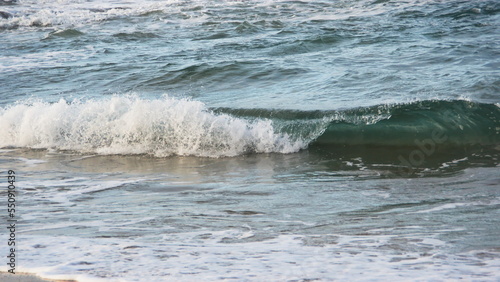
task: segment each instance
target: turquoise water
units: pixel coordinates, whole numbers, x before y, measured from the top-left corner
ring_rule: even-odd
[[[434,280],[464,280],[494,281],[500,278],[499,208],[500,204],[499,151],[500,140],[499,59],[499,1],[70,1],[18,1],[0,1],[0,170],[17,172],[19,257],[17,269],[56,278],[74,278],[83,281],[228,281]],[[7,254],[6,243],[0,247]]]

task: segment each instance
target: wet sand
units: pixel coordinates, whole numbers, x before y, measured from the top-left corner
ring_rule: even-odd
[[[40,277],[34,274],[28,273],[19,273],[13,274],[4,272],[0,272],[0,281],[5,282],[77,282],[76,280],[70,279],[69,280],[63,279],[48,279]]]

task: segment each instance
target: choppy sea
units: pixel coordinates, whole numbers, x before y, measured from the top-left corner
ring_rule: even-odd
[[[1,271],[9,271],[9,220],[15,219],[15,270],[53,278],[68,278],[84,281],[500,281],[500,2],[495,0],[422,0],[254,1],[0,0],[0,167]],[[15,212],[9,211],[8,174],[15,173]]]

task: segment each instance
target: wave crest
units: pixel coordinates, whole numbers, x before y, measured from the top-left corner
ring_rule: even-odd
[[[6,133],[0,136],[0,147],[54,148],[60,150],[70,150],[88,153],[111,154],[148,154],[160,157],[175,155],[189,155],[211,157],[234,156],[247,153],[268,153],[272,152],[287,153],[295,152],[308,145],[301,140],[295,139],[285,133],[279,133],[275,131],[272,120],[262,119],[251,121],[224,114],[215,114],[202,103],[185,99],[176,99],[166,96],[162,99],[148,100],[127,96],[115,96],[110,99],[68,102],[63,99],[55,103],[39,101],[28,103],[20,103],[0,110],[0,131]]]

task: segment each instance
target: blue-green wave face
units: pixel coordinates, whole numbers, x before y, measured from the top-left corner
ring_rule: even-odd
[[[440,101],[436,99],[402,104],[388,104],[335,111],[305,111],[246,109],[217,109],[217,111],[251,119],[271,119],[277,130],[299,139],[307,140],[307,151],[312,158],[312,162],[320,162],[331,171],[369,168],[389,177],[396,176],[409,176],[434,175],[434,170],[440,175],[475,166],[496,166],[500,157],[499,151],[500,139],[500,108],[495,104],[478,103],[461,100]]]
[[[460,100],[448,101],[432,100],[401,104],[378,105],[370,107],[331,111],[303,111],[281,110],[251,109],[215,109],[216,112],[224,112],[236,116],[257,119],[271,119],[280,130],[298,138],[310,138],[309,145],[314,146],[346,147],[353,146],[413,147],[423,143],[431,143],[441,147],[488,146],[494,146],[500,144],[500,109],[497,105],[478,103]]]
[[[460,147],[474,145],[488,146],[500,144],[500,109],[496,105],[484,104],[462,101],[425,101],[416,103],[388,106],[379,106],[361,110],[358,112],[354,111],[354,116],[370,114],[380,117],[386,115],[387,117],[373,123],[353,123],[348,120],[338,121],[332,121],[324,133],[313,143],[318,144],[367,145],[409,147],[424,143],[434,144],[438,146],[447,146]],[[376,114],[381,112],[384,114]]]

